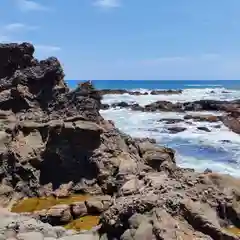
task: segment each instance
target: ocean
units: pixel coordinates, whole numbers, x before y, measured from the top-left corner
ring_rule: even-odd
[[[184,80],[186,81],[178,80],[163,80],[159,81],[153,80],[93,80],[94,85],[99,89],[182,89],[191,88],[189,89],[196,88],[219,88],[236,89],[240,89],[240,80],[236,81],[237,80],[213,80],[209,81],[195,80]],[[67,81],[70,87],[74,88],[77,84],[78,83],[83,81],[72,80],[68,80],[70,81]]]
[[[176,161],[179,166],[193,168],[197,171],[204,171],[207,167],[214,171],[229,174],[240,178],[240,135],[231,131],[220,122],[213,123],[207,122],[196,122],[192,121],[176,123],[171,125],[166,125],[166,123],[158,120],[168,118],[181,119],[187,114],[191,114],[192,112],[185,113],[167,112],[150,113],[144,112],[138,112],[125,109],[110,109],[106,110],[101,110],[101,114],[107,119],[113,120],[118,128],[134,137],[148,137],[156,139],[157,144],[173,148],[176,152]],[[110,80],[106,81],[100,80],[93,82],[96,88],[102,89],[106,88],[117,89],[124,89],[145,91],[149,91],[155,89],[183,89],[182,94],[172,95],[147,95],[135,96],[127,94],[119,95],[105,95],[102,102],[109,104],[122,101],[129,102],[135,102],[144,105],[160,100],[176,102],[194,101],[203,99],[228,100],[240,99],[240,81],[141,81],[130,81]],[[174,134],[170,134],[165,127],[173,126],[186,127],[185,131]],[[74,88],[80,81],[68,81],[69,87]],[[221,115],[221,112],[199,112],[199,114],[206,114]],[[206,132],[198,129],[198,127],[206,127],[212,132]]]

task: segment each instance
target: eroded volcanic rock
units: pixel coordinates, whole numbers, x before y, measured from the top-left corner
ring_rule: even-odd
[[[0,44],[0,97],[0,121],[1,125],[0,138],[0,204],[6,206],[14,200],[26,197],[47,196],[52,195],[62,197],[67,196],[72,193],[87,193],[91,195],[108,195],[110,204],[104,205],[103,202],[88,201],[71,205],[59,205],[40,213],[47,219],[57,219],[61,222],[68,222],[72,215],[84,215],[86,211],[101,214],[98,235],[80,236],[84,239],[114,239],[196,239],[233,240],[240,238],[227,229],[231,226],[240,227],[240,216],[239,212],[240,196],[240,180],[227,176],[208,172],[204,174],[196,173],[191,169],[181,169],[176,164],[174,150],[164,147],[156,146],[152,139],[135,139],[121,132],[115,127],[113,122],[103,119],[99,112],[101,105],[101,92],[97,91],[89,82],[81,84],[74,91],[70,91],[63,80],[64,74],[59,61],[54,57],[40,62],[33,57],[34,48],[31,44]],[[23,234],[16,225],[22,226],[18,221],[15,225],[0,227],[1,233],[5,234],[8,228],[17,236]],[[149,112],[163,106],[166,110],[179,107],[168,103],[160,102],[149,107]],[[43,237],[43,233],[33,228],[30,235]],[[204,102],[202,106],[208,109],[210,103]],[[61,237],[53,235],[54,240]]]

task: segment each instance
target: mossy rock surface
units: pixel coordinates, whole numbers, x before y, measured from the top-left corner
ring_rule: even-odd
[[[99,224],[99,216],[85,216],[78,219],[74,220],[68,224],[64,226],[67,229],[72,229],[77,231],[86,230],[91,230],[91,229]]]
[[[39,198],[30,198],[24,199],[17,203],[12,207],[11,211],[17,213],[22,213],[26,212],[31,213],[35,211],[39,211],[44,209],[48,209],[56,205],[61,204],[71,204],[75,202],[79,202],[88,200],[91,196],[87,195],[72,195],[66,198],[56,198],[52,196],[51,197]]]

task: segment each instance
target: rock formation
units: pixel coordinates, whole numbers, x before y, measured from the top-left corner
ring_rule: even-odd
[[[201,101],[186,102],[182,103],[182,102],[173,103],[169,101],[159,101],[143,106],[141,106],[137,103],[117,102],[110,105],[108,104],[101,104],[100,108],[103,110],[109,109],[110,107],[115,108],[119,107],[120,108],[127,108],[133,111],[152,112],[156,112],[160,111],[165,112],[179,112],[183,113],[189,111],[208,111],[223,112],[224,114],[223,116],[205,115],[187,115],[183,118],[186,120],[192,119],[195,121],[202,121],[215,122],[222,121],[225,126],[226,126],[234,132],[240,134],[240,104],[239,100],[228,101],[206,100],[199,100]]]
[[[181,94],[182,92],[182,90],[154,90],[149,92],[133,91],[128,90],[124,89],[101,89],[99,91],[101,95],[116,94],[126,94],[138,96],[141,95],[164,95]]]
[[[229,176],[212,173],[208,171],[202,174],[196,173],[191,169],[181,169],[176,165],[174,150],[154,145],[154,141],[150,139],[134,139],[116,129],[113,122],[103,119],[99,112],[101,105],[101,92],[97,91],[90,83],[80,85],[73,91],[69,90],[64,81],[64,74],[59,61],[54,57],[40,62],[33,57],[34,48],[30,43],[0,45],[0,119],[1,123],[0,192],[0,202],[3,207],[11,206],[12,201],[16,201],[26,197],[45,197],[49,196],[66,197],[74,193],[86,193],[96,198],[92,201],[88,200],[69,204],[59,204],[40,212],[30,213],[26,220],[36,221],[31,216],[54,225],[69,222],[71,218],[88,214],[101,214],[98,229],[90,233],[83,235],[66,236],[66,231],[62,235],[55,232],[50,236],[46,236],[43,231],[47,225],[49,233],[55,228],[45,224],[41,229],[35,221],[29,228],[24,224],[23,215],[13,215],[19,217],[21,221],[16,221],[11,225],[9,221],[14,217],[9,213],[0,215],[5,222],[0,224],[0,232],[6,239],[8,235],[16,239],[41,239],[49,237],[64,239],[158,239],[195,239],[234,240],[240,238],[229,230],[231,226],[240,227],[240,215],[239,211],[240,197],[240,181]],[[102,201],[95,199],[100,196]]]

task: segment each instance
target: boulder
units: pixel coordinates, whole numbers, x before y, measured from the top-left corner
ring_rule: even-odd
[[[211,132],[211,130],[206,127],[197,127],[197,129],[203,131],[207,132]]]
[[[86,206],[84,202],[73,202],[75,203],[71,204],[71,211],[74,218],[82,217],[83,216],[87,215],[88,211]]]
[[[102,213],[104,211],[104,207],[101,201],[97,200],[93,200],[95,199],[91,200],[87,200],[86,202],[86,205],[88,213],[88,214],[92,215]]]
[[[167,128],[169,132],[174,134],[185,131],[187,128],[183,127],[179,127],[175,126],[177,127],[169,127]]]
[[[70,207],[71,206],[62,204],[60,205],[56,205],[51,208],[47,211],[47,215],[48,221],[49,222],[53,225],[59,225],[68,223],[72,219],[71,210],[70,212]]]
[[[217,122],[221,119],[220,118],[219,116],[211,115],[185,115],[184,118],[185,119],[187,120],[192,119],[195,121],[202,121],[213,122]]]
[[[120,189],[120,194],[125,195],[123,196],[130,195],[136,193],[138,193],[141,189],[143,186],[143,182],[138,180],[139,179],[134,178],[130,180],[125,183]]]

